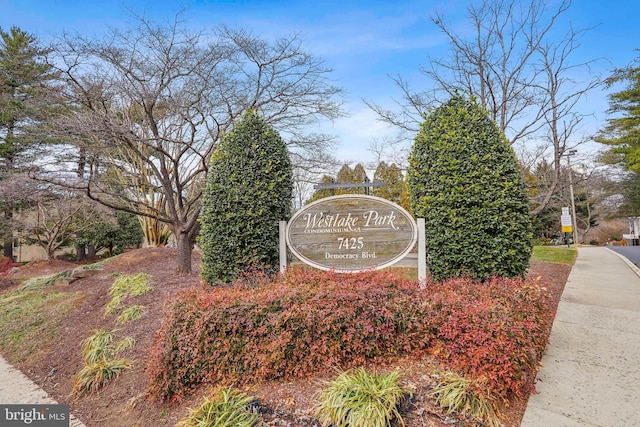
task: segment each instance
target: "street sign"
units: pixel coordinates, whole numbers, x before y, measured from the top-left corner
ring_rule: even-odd
[[[573,231],[572,220],[572,218],[568,211],[568,208],[563,207],[562,210],[561,220],[562,232],[569,233]]]

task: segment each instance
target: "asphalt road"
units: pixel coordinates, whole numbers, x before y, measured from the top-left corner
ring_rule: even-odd
[[[638,267],[640,267],[640,246],[607,246],[607,248],[625,257]]]

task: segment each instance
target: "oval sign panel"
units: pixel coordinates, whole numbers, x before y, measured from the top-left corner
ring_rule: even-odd
[[[311,203],[295,213],[287,225],[286,232],[287,243],[293,254],[303,262],[314,267],[325,270],[334,269],[339,272],[354,272],[369,269],[381,269],[396,263],[407,255],[415,244],[417,237],[417,226],[409,213],[398,205],[380,197],[361,195],[341,195],[325,198]]]

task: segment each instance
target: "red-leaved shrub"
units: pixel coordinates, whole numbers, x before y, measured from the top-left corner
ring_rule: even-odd
[[[6,257],[0,257],[0,274],[7,272],[13,267],[18,264],[13,262],[10,258]]]
[[[268,379],[300,377],[326,371],[334,365],[344,369],[384,358],[410,354],[417,356],[431,353],[445,365],[466,375],[482,379],[491,394],[504,397],[509,393],[522,393],[528,375],[533,375],[545,344],[549,322],[544,318],[545,290],[518,280],[496,279],[478,283],[461,279],[427,285],[425,289],[390,272],[375,271],[352,274],[342,274],[305,269],[292,269],[265,285],[250,289],[241,286],[195,290],[178,295],[157,335],[150,362],[150,392],[161,400],[177,398],[200,384],[231,383],[239,384]]]
[[[493,278],[481,283],[474,282],[464,279],[454,279],[438,284],[431,284],[424,297],[434,305],[431,318],[427,320],[438,332],[431,348],[431,354],[450,368],[468,377],[474,378],[486,386],[491,395],[507,399],[509,392],[522,397],[527,385],[537,371],[539,361],[545,349],[552,321],[547,307],[552,303],[547,290],[534,284],[518,279]]]

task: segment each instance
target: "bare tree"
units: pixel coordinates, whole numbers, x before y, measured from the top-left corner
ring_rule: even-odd
[[[0,231],[4,232],[9,231],[11,237],[10,241],[4,243],[5,249],[8,244],[11,250],[8,254],[6,251],[3,255],[9,258],[13,258],[13,250],[14,240],[17,236],[22,226],[20,218],[13,214],[20,210],[25,209],[32,205],[31,196],[38,191],[37,183],[29,178],[26,172],[17,172],[4,169],[2,179],[0,179],[0,200],[2,205],[6,205],[11,204],[11,208],[7,213],[6,209],[0,217]]]
[[[293,175],[294,188],[293,189],[293,210],[301,208],[314,192],[313,188],[321,179],[324,174],[335,174],[335,171],[340,167],[342,163],[320,145],[314,150],[312,146],[308,146],[306,151],[295,150],[291,152],[291,159],[294,166]]]
[[[592,61],[576,65],[569,62],[569,56],[578,46],[580,34],[570,29],[561,41],[551,43],[547,42],[541,43],[538,49],[539,59],[538,63],[542,72],[542,77],[538,86],[534,86],[544,97],[547,107],[539,110],[542,115],[542,129],[544,133],[541,139],[545,142],[546,152],[551,151],[550,157],[553,166],[552,171],[552,178],[548,185],[542,187],[540,192],[542,196],[539,200],[535,200],[531,214],[535,216],[547,206],[556,190],[560,179],[562,157],[591,138],[578,135],[581,123],[585,116],[577,112],[576,105],[587,93],[602,83],[599,78],[593,78],[584,83],[577,82],[570,77],[572,69],[587,67]]]
[[[84,203],[78,203],[73,194],[46,194],[41,191],[35,199],[33,208],[24,219],[23,238],[28,244],[36,244],[44,249],[49,260],[54,260],[56,251],[62,247],[68,246],[75,233],[79,231],[76,219],[85,207]]]
[[[112,164],[123,163],[121,168],[112,168],[113,176],[120,187],[129,189],[128,193],[135,201],[141,212],[145,212],[152,215],[137,215],[145,238],[146,244],[150,246],[161,247],[165,246],[168,242],[171,232],[169,224],[160,221],[152,212],[161,212],[167,200],[163,192],[159,192],[155,183],[154,172],[136,153],[131,151],[127,146],[118,146],[112,151],[106,153]],[[140,147],[144,151],[148,147]],[[149,210],[148,206],[152,206],[153,210]],[[196,187],[193,184],[190,188]]]
[[[92,40],[79,36],[65,37],[58,49],[60,56],[60,71],[68,84],[65,96],[75,108],[72,114],[60,115],[54,120],[55,130],[85,157],[83,180],[70,180],[72,169],[81,163],[73,160],[69,149],[52,153],[53,163],[48,166],[49,174],[44,179],[60,181],[66,185],[83,189],[89,197],[112,208],[126,211],[170,225],[178,246],[177,273],[191,273],[191,247],[197,234],[202,190],[211,157],[221,136],[230,129],[235,119],[248,109],[256,109],[289,140],[291,151],[301,153],[330,147],[331,140],[315,135],[305,138],[304,128],[322,117],[332,119],[341,115],[339,97],[341,90],[329,81],[330,68],[302,49],[300,36],[296,34],[270,42],[244,31],[222,27],[210,33],[187,31],[177,15],[174,23],[158,25],[140,17],[128,30],[112,30],[110,36],[100,40]]]
[[[601,83],[599,77],[586,77],[581,81],[570,78],[584,70],[587,75],[592,61],[576,63],[570,61],[580,45],[580,37],[586,30],[576,31],[571,28],[560,38],[556,33],[560,17],[570,8],[571,0],[563,0],[556,4],[555,9],[549,9],[544,0],[484,0],[477,3],[470,3],[467,8],[467,20],[473,31],[471,35],[459,34],[441,11],[430,18],[446,37],[450,46],[449,54],[443,58],[429,58],[429,63],[419,69],[433,85],[428,90],[416,91],[400,76],[393,78],[402,94],[395,110],[365,101],[379,115],[380,119],[396,126],[406,135],[415,135],[424,116],[431,106],[437,105],[457,93],[473,96],[485,107],[512,144],[520,143],[529,145],[533,142],[538,153],[550,158],[554,168],[554,176],[540,200],[536,201],[532,212],[535,216],[547,205],[558,184],[561,159],[567,149],[574,148],[585,139],[576,136],[582,117],[575,107],[585,94]]]
[[[459,92],[475,96],[487,109],[502,131],[506,132],[511,143],[532,134],[541,127],[541,118],[549,107],[548,97],[541,91],[535,90],[543,73],[537,62],[537,55],[558,18],[570,5],[570,0],[563,0],[549,16],[544,1],[532,0],[525,2],[510,0],[484,0],[477,6],[470,4],[467,9],[469,21],[474,30],[473,37],[465,38],[455,33],[442,13],[437,13],[431,18],[449,40],[451,47],[451,55],[443,59],[432,59],[428,67],[422,67],[423,73],[435,81],[437,93],[444,93],[448,98]]]
[[[403,144],[403,137],[399,134],[392,137],[386,136],[382,138],[375,139],[370,143],[369,150],[373,154],[373,159],[367,166],[371,169],[376,169],[381,162],[398,165],[402,169],[406,169],[408,157],[412,148]]]
[[[293,173],[293,182],[294,186],[293,191],[294,195],[293,200],[293,211],[301,208],[308,202],[315,192],[314,188],[316,184],[321,183],[323,176],[327,176],[327,173],[334,175],[333,168],[329,169],[332,172],[322,172],[328,170],[328,168],[319,168],[315,167],[311,168],[299,167],[300,166],[294,168]]]

